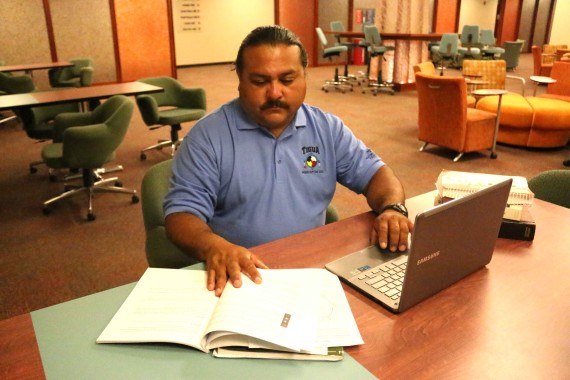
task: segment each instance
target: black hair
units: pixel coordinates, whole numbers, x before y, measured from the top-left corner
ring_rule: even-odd
[[[243,53],[246,48],[263,45],[269,45],[274,46],[282,44],[284,45],[291,46],[295,45],[299,47],[300,51],[300,58],[301,64],[304,69],[308,67],[308,60],[306,50],[296,35],[286,28],[276,25],[258,27],[249,33],[242,42],[238,51],[237,57],[234,63],[235,68],[238,74],[239,75],[243,69]]]

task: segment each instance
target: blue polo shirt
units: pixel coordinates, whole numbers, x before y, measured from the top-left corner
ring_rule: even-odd
[[[385,163],[361,142],[338,117],[303,103],[289,127],[277,138],[251,120],[244,112],[239,103],[239,99],[235,99],[212,112],[203,118],[189,131],[174,158],[171,188],[164,202],[165,215],[178,212],[184,212],[196,215],[208,224],[212,230],[234,244],[250,247],[313,228],[324,224],[326,209],[334,195],[337,181],[357,193],[362,193],[375,172]]]

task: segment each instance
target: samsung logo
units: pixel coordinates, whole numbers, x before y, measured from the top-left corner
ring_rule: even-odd
[[[440,251],[436,251],[422,258],[417,261],[417,266],[418,266],[440,255]]]

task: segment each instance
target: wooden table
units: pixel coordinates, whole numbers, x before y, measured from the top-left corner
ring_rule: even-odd
[[[152,93],[164,91],[161,87],[155,86],[140,82],[127,82],[112,84],[96,85],[87,87],[69,88],[61,88],[22,94],[5,95],[0,97],[0,110],[16,109],[21,108],[63,103],[70,102],[80,102],[107,98],[116,95],[135,95],[145,93]]]
[[[399,315],[392,314],[352,288],[344,286],[347,297],[364,340],[365,345],[347,348],[347,352],[376,376],[387,379],[522,379],[570,379],[570,286],[569,234],[563,233],[570,223],[570,210],[536,199],[530,210],[538,226],[534,242],[498,239],[492,261],[488,266]],[[323,267],[325,263],[367,246],[374,213],[364,213],[326,226],[252,248],[272,268]],[[0,321],[0,372],[4,379],[28,379],[45,378],[30,314]],[[432,205],[435,192],[407,200],[407,205],[412,215]]]
[[[32,76],[33,71],[38,70],[58,68],[70,67],[74,65],[74,64],[68,61],[60,61],[56,62],[38,63],[1,66],[0,67],[0,72],[8,72],[23,71],[28,74]]]

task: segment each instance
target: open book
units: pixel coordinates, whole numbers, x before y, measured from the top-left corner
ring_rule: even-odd
[[[513,180],[507,204],[510,205],[531,204],[534,198],[534,195],[528,186],[526,178],[519,176],[508,176],[500,175],[443,170],[438,177],[436,184],[438,191],[438,195],[442,198],[450,198],[455,199],[490,186],[508,178],[512,178]]]
[[[97,343],[139,343],[160,342],[187,345],[205,352],[219,348],[226,348],[213,356],[234,357],[259,357],[316,360],[341,360],[342,354],[329,355],[329,348],[363,344],[362,339],[338,278],[324,269],[300,269],[260,270],[264,282],[258,285],[242,275],[243,285],[239,288],[227,285],[221,297],[216,297],[213,292],[206,289],[206,271],[148,268],[129,296],[97,339]],[[264,352],[279,352],[283,355],[263,355]]]

